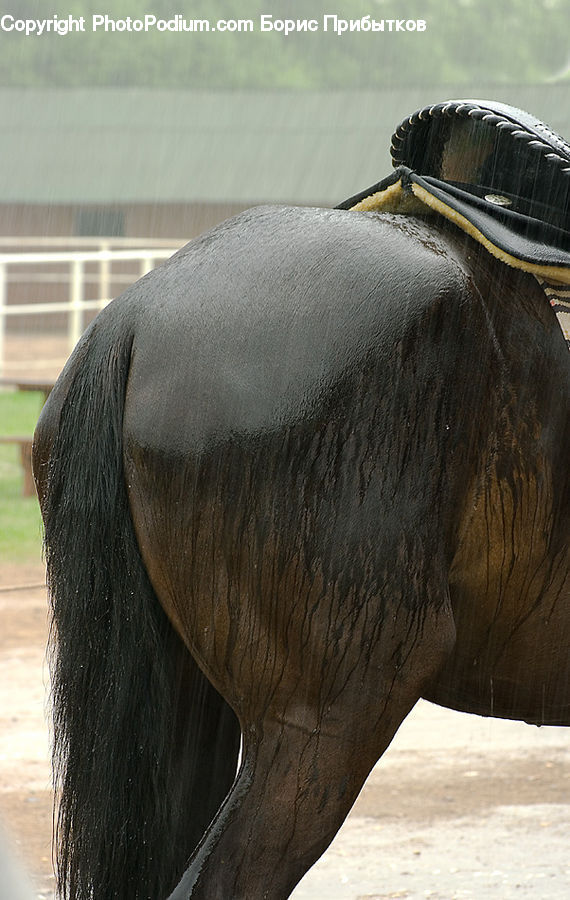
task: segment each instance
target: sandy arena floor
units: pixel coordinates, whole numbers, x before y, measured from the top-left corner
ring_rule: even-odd
[[[384,900],[388,898],[435,898],[439,900],[508,900],[512,898],[539,900],[566,900],[570,895],[570,729],[529,727],[523,724],[479,719],[420,703],[408,718],[381,763],[375,768],[352,812],[330,849],[294,891],[293,900]],[[13,849],[24,860],[34,887],[29,896],[48,900],[54,891],[50,860],[51,805],[47,728],[45,722],[47,668],[45,663],[46,601],[44,589],[0,590],[0,818],[9,833]],[[0,585],[33,584],[43,580],[40,567],[2,567]],[[0,900],[14,900],[12,895],[4,894],[0,877]]]

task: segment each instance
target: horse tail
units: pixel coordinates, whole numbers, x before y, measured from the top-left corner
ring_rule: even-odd
[[[52,608],[51,661],[53,697],[56,866],[59,896],[73,900],[160,900],[169,894],[185,869],[187,860],[233,781],[239,747],[239,727],[233,713],[201,673],[164,614],[141,559],[130,512],[123,472],[122,424],[133,337],[114,317],[100,314],[69,361],[62,383],[65,390],[56,385],[37,430],[39,447],[35,447],[35,468],[46,468],[44,477],[37,470],[45,529],[45,551]]]

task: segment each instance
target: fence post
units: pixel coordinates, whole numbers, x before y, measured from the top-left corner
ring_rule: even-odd
[[[110,261],[108,256],[106,257],[101,257],[99,264],[99,295],[98,300],[108,302],[110,299]],[[103,253],[108,253],[110,249],[109,241],[102,241],[99,246],[99,250]]]
[[[143,255],[141,258],[139,268],[139,277],[142,277],[154,268],[154,257],[146,255]]]
[[[5,309],[7,297],[7,266],[3,261],[0,265],[0,374],[4,373],[4,356],[5,342],[6,322]]]
[[[83,260],[77,259],[73,259],[72,264],[70,287],[70,313],[68,334],[71,351],[75,346],[81,335],[83,330],[83,310],[82,305],[84,284],[83,273],[84,265]]]

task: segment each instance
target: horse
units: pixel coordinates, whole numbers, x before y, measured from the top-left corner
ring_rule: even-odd
[[[197,238],[125,291],[95,318],[73,352],[41,413],[34,436],[33,465],[45,528],[45,549],[52,608],[52,651],[59,893],[70,900],[188,900],[284,900],[328,846],[399,726],[420,698],[457,710],[545,725],[570,725],[569,364],[565,338],[535,276],[506,264],[445,218],[340,209],[261,207],[240,214]]]

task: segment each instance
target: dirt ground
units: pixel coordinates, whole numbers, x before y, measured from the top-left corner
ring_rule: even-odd
[[[386,755],[371,775],[354,808],[333,844],[293,893],[294,900],[382,900],[386,898],[434,898],[438,900],[531,898],[535,900],[566,900],[570,895],[570,729],[529,727],[523,724],[480,719],[420,703],[403,725]],[[41,568],[3,567],[0,576],[0,818],[11,840],[12,851],[24,861],[33,886],[30,897],[52,900],[53,886],[50,857],[51,810],[48,733],[45,721],[47,678],[45,655],[46,629],[46,601]],[[13,900],[14,895],[5,893],[0,876],[0,900]]]

